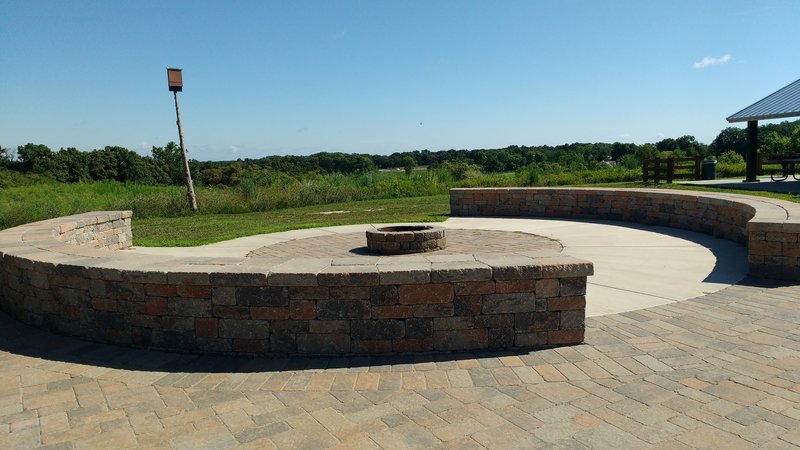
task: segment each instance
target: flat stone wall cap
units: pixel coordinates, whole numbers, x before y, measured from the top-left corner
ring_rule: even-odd
[[[439,255],[435,254],[425,255],[425,258],[432,263],[455,262],[475,262],[475,257],[471,254],[447,254]]]
[[[322,270],[317,276],[318,284],[324,286],[374,286],[379,285],[380,277],[377,266],[373,265],[352,265],[350,266],[332,266]]]
[[[268,272],[258,272],[245,270],[240,266],[223,266],[227,270],[220,270],[210,273],[209,277],[212,285],[229,286],[268,286]],[[248,269],[253,269],[253,267],[248,267]]]
[[[400,264],[413,263],[428,263],[429,265],[430,261],[426,255],[421,253],[416,254],[396,255],[386,255],[380,256],[376,265]]]
[[[90,258],[100,258],[111,257],[115,255],[116,251],[103,248],[98,248],[75,245],[66,245],[58,248],[64,253],[75,256],[80,256]]]
[[[431,264],[431,283],[450,282],[477,281],[487,281],[492,279],[492,268],[488,265],[482,262],[476,261],[458,261],[454,262],[440,262]]]
[[[796,233],[800,232],[800,218],[787,219],[787,220],[783,222],[781,231],[786,232],[792,233]]]
[[[319,258],[294,258],[271,268],[268,278],[268,284],[272,286],[318,286],[317,274],[323,270],[331,266],[331,260]]]
[[[549,257],[536,258],[536,263],[540,266],[542,278],[583,277],[593,275],[593,264],[592,262],[568,256],[555,256]]]
[[[768,219],[760,217],[756,217],[751,220],[747,223],[746,228],[748,232],[752,231],[771,232],[778,232],[782,231],[783,225],[785,219],[779,221],[773,220]]]
[[[180,265],[169,271],[167,280],[169,284],[182,284],[205,285],[210,285],[209,273],[207,268],[200,266]]]
[[[563,255],[560,251],[548,249],[539,249],[541,250],[522,251],[517,254],[528,257],[534,259],[545,257],[555,257]]]
[[[357,257],[347,257],[333,258],[331,264],[333,266],[342,266],[365,265],[376,265],[382,257],[380,256],[361,256]]]
[[[474,259],[492,267],[504,267],[516,265],[530,265],[534,263],[533,259],[529,257],[514,253],[474,253]]]
[[[431,263],[427,262],[406,262],[402,263],[379,265],[377,266],[379,273],[381,285],[421,284],[426,284],[431,282]]]

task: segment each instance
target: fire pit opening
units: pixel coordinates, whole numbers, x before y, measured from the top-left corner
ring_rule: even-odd
[[[446,238],[445,229],[437,226],[421,225],[401,225],[397,226],[390,226],[366,231],[367,243],[368,250],[373,253],[394,255],[434,251],[444,249],[446,245]]]

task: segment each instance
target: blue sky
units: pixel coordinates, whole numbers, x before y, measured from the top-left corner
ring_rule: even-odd
[[[0,0],[0,146],[13,148],[27,142],[89,150],[115,144],[149,155],[151,146],[177,139],[172,96],[166,85],[166,67],[182,67],[185,87],[179,98],[189,156],[202,160],[223,160],[279,154],[308,154],[320,151],[383,153],[424,149],[434,150],[613,141],[641,143],[689,134],[708,144],[727,124],[725,118],[800,77],[796,32],[800,2],[792,0],[738,1],[659,0],[397,1],[78,1]]]

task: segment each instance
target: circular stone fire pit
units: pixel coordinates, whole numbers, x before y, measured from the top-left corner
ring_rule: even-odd
[[[402,226],[390,226],[366,231],[367,247],[370,252],[374,253],[394,255],[434,251],[444,249],[446,245],[445,229],[437,226],[417,225],[404,225]]]

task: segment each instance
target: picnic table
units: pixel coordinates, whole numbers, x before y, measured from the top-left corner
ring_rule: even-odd
[[[797,164],[800,163],[800,158],[793,157],[791,158],[784,158],[776,160],[775,162],[781,165],[780,175],[776,177],[777,170],[770,170],[770,177],[772,181],[780,182],[786,180],[790,175],[796,180],[800,180],[797,176]]]

